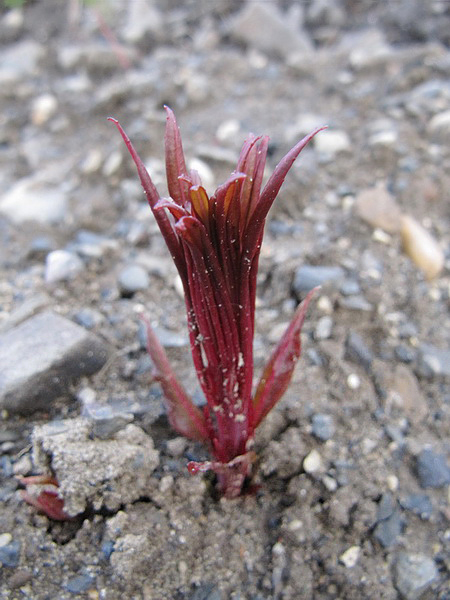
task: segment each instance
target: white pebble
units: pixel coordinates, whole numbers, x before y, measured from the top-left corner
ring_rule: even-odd
[[[310,474],[318,472],[322,469],[323,465],[321,456],[317,450],[313,449],[304,459],[303,463],[303,467],[305,472]]]
[[[348,375],[347,380],[347,385],[350,389],[355,390],[359,388],[361,384],[361,383],[360,379],[358,375],[354,373],[352,373]]]
[[[339,561],[347,568],[351,568],[355,566],[358,562],[361,550],[360,546],[351,546],[339,557]]]
[[[56,112],[58,108],[58,103],[56,97],[51,94],[42,94],[33,100],[31,108],[31,120],[34,125],[40,126],[46,123]]]
[[[11,543],[11,542],[13,539],[12,535],[9,533],[4,533],[0,534],[0,547],[2,547],[6,546]]]
[[[236,119],[229,119],[222,122],[217,129],[216,134],[217,139],[221,142],[232,141],[239,132],[240,128],[240,122]]]
[[[314,138],[314,144],[317,151],[324,154],[329,154],[333,155],[342,152],[349,151],[351,147],[350,139],[345,131],[335,130],[336,131],[329,130],[325,130]]]
[[[84,265],[80,258],[77,255],[65,250],[56,250],[47,254],[45,269],[45,279],[46,283],[54,283],[60,281],[71,279],[82,270]]]
[[[388,487],[390,491],[394,492],[398,490],[399,482],[399,481],[396,475],[392,474],[391,474],[387,476],[386,481]]]

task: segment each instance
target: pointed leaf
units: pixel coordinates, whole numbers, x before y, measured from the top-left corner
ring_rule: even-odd
[[[154,211],[160,197],[142,161],[119,122],[109,116],[108,120],[114,123],[119,131],[135,163],[141,183],[150,206],[171,254],[182,278],[185,272],[185,267],[183,263],[183,257],[180,245],[170,222],[164,211]]]
[[[300,333],[306,314],[308,306],[314,294],[320,288],[313,288],[308,294],[298,308],[292,320],[269,360],[260,379],[253,401],[254,405],[254,427],[255,429],[272,408],[281,398],[289,384],[297,361],[300,357],[301,349]]]
[[[174,429],[183,435],[191,439],[206,442],[209,440],[209,431],[203,414],[198,407],[194,405],[177,379],[170,365],[166,354],[151,326],[148,320],[142,317],[146,327],[147,337],[147,350],[156,368],[158,377],[165,396],[167,401],[169,422]]]
[[[263,229],[265,220],[270,209],[283,183],[286,176],[296,159],[304,148],[313,138],[318,133],[327,127],[319,127],[306,136],[283,157],[276,167],[264,188],[262,192],[258,203],[254,210],[246,232],[244,244],[246,249],[251,249],[254,245],[256,240]]]
[[[181,206],[185,208],[189,200],[188,194],[189,186],[183,176],[188,175],[187,171],[182,144],[181,137],[174,113],[169,107],[165,106],[167,115],[166,120],[165,142],[166,162],[166,170],[167,182],[169,193],[173,200]]]

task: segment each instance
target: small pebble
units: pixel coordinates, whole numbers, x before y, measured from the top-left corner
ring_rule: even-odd
[[[353,295],[339,300],[339,306],[348,310],[360,311],[369,312],[373,310],[373,306],[363,296],[358,294],[359,295]]]
[[[316,473],[322,470],[323,466],[322,460],[321,456],[317,450],[313,449],[303,460],[303,468],[306,473],[311,474]]]
[[[344,270],[338,266],[325,266],[303,265],[296,271],[293,284],[295,292],[299,294],[307,292],[317,286],[341,281],[344,277]]]
[[[375,228],[379,228],[384,231],[390,233],[395,233],[399,231],[401,226],[401,211],[395,200],[387,190],[383,187],[378,187],[366,189],[361,191],[356,198],[354,206],[357,216]]]
[[[341,152],[349,151],[351,147],[351,143],[348,135],[345,131],[337,130],[325,130],[314,138],[314,144],[315,148],[319,153],[332,155],[333,156]]]
[[[150,282],[149,277],[145,269],[139,265],[130,265],[123,268],[120,272],[118,278],[118,283],[120,291],[123,297],[131,297],[137,292],[148,288]]]
[[[400,500],[400,503],[404,509],[408,510],[419,516],[423,520],[427,520],[431,517],[433,510],[433,506],[429,497],[425,494],[412,494]]]
[[[109,405],[101,405],[94,403],[87,403],[83,405],[82,416],[85,416],[92,421],[92,432],[93,436],[99,439],[109,439],[116,433],[122,429],[133,420],[133,416],[131,413],[127,413],[116,411]]]
[[[45,269],[45,279],[46,283],[50,284],[74,278],[79,273],[83,270],[84,264],[80,258],[74,253],[64,250],[56,250],[47,254]]]
[[[450,110],[447,110],[434,115],[428,124],[428,129],[432,136],[433,140],[439,143],[444,143],[450,141]]]
[[[391,474],[387,476],[386,481],[388,487],[391,492],[393,492],[397,491],[399,485],[399,481],[397,476],[393,474]]]
[[[2,547],[6,546],[12,542],[13,538],[11,534],[9,533],[3,533],[1,534],[0,535],[0,547]]]
[[[182,456],[187,446],[187,442],[186,438],[180,436],[167,441],[166,444],[167,452],[173,457],[178,457]]]
[[[372,353],[361,336],[354,331],[350,331],[347,337],[345,345],[345,359],[361,365],[367,370],[370,368],[373,358]]]
[[[56,97],[51,94],[42,94],[33,100],[31,108],[31,120],[34,125],[38,126],[42,126],[54,116],[58,108],[58,103]]]
[[[347,380],[347,385],[350,389],[355,390],[360,388],[361,382],[360,378],[357,374],[353,373],[352,373],[348,375]]]
[[[240,129],[240,122],[236,119],[229,119],[222,122],[217,129],[216,134],[217,139],[221,142],[233,141],[238,133]]]
[[[95,578],[88,574],[83,574],[69,579],[66,585],[66,589],[70,592],[74,594],[80,594],[85,592],[95,585]]]
[[[435,453],[433,450],[426,448],[417,456],[417,473],[421,487],[424,488],[440,488],[450,483],[450,469],[447,463],[444,455]]]
[[[21,545],[19,541],[11,541],[4,545],[0,546],[0,564],[5,567],[10,567],[14,568],[19,565],[20,557]]]
[[[433,560],[427,556],[422,554],[409,553],[401,552],[398,557],[394,567],[394,577],[395,585],[404,600],[418,600],[426,590],[438,577],[438,571]]]
[[[405,252],[412,260],[423,272],[427,279],[430,280],[438,276],[443,269],[445,260],[444,252],[438,243],[424,227],[414,219],[407,215],[403,215],[401,222],[401,236]]]
[[[314,332],[314,338],[317,340],[322,340],[329,339],[331,336],[333,325],[333,319],[328,315],[324,315],[326,316],[321,317],[317,323]]]
[[[357,564],[362,549],[358,546],[351,546],[339,557],[339,561],[347,568],[352,568]]]
[[[418,349],[417,364],[417,371],[420,376],[429,378],[438,377],[450,377],[450,350],[446,349],[440,349],[427,344],[421,344]]]
[[[108,541],[103,542],[101,546],[101,550],[103,555],[106,560],[110,560],[109,559],[114,551],[114,541],[110,540],[106,540]]]
[[[123,161],[123,157],[120,151],[113,152],[107,157],[102,169],[102,173],[106,178],[110,177],[115,174],[119,171],[122,165]]]
[[[375,538],[384,548],[389,548],[398,543],[398,536],[402,533],[404,526],[404,522],[400,510],[396,509],[389,517],[378,522],[374,530],[373,534]]]
[[[318,413],[313,415],[312,420],[312,431],[313,435],[322,441],[326,441],[332,438],[335,432],[335,428],[332,415],[326,414]]]
[[[351,279],[345,279],[339,287],[339,291],[342,295],[346,296],[350,296],[360,294],[361,290],[359,283],[355,280]]]

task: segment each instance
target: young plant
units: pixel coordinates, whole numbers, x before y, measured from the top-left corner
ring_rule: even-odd
[[[268,137],[250,135],[243,144],[236,171],[209,197],[197,172],[186,168],[180,133],[172,110],[166,107],[165,159],[169,198],[161,198],[143,163],[125,132],[117,120],[109,118],[117,127],[135,163],[145,194],[179,273],[184,290],[191,349],[194,365],[207,403],[203,410],[195,406],[175,376],[163,348],[147,321],[147,346],[167,401],[168,417],[173,428],[186,437],[205,442],[215,460],[202,463],[190,462],[187,467],[191,473],[212,470],[216,473],[220,492],[229,499],[238,496],[254,462],[253,441],[255,429],[285,392],[300,354],[300,332],[313,291],[303,300],[266,366],[254,393],[252,393],[254,320],[257,270],[266,217],[292,164],[306,145],[322,128],[318,128],[293,147],[279,163],[263,188],[262,183],[268,147]]]

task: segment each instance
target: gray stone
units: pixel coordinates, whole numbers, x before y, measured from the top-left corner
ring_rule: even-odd
[[[367,370],[370,368],[373,358],[372,353],[361,336],[357,333],[351,330],[346,340],[346,348],[345,357],[346,359],[361,365]]]
[[[446,462],[445,456],[434,452],[430,448],[426,448],[417,456],[417,473],[421,487],[424,488],[440,488],[450,483],[450,469]]]
[[[350,296],[360,294],[361,290],[359,283],[353,279],[345,279],[342,283],[339,288],[340,293],[344,296]]]
[[[314,148],[320,153],[333,156],[341,152],[348,152],[351,148],[351,142],[349,136],[345,131],[337,130],[326,130],[314,138]]]
[[[402,533],[404,526],[404,522],[400,510],[396,509],[389,517],[378,522],[374,530],[373,534],[376,540],[385,548],[390,548],[396,544],[398,536]]]
[[[68,591],[74,594],[80,594],[87,591],[95,585],[95,578],[91,575],[87,574],[83,574],[72,578],[67,581],[66,587]]]
[[[434,140],[443,143],[448,143],[450,140],[450,110],[446,110],[435,115],[430,121],[428,125],[428,128]]]
[[[84,264],[82,260],[74,253],[66,250],[56,250],[49,253],[46,258],[45,269],[45,279],[46,283],[51,284],[62,281],[72,279],[83,270]]]
[[[333,322],[332,318],[328,315],[324,315],[324,316],[320,318],[315,328],[314,333],[314,337],[318,340],[322,340],[330,338],[331,336],[333,326]]]
[[[5,567],[16,567],[19,565],[20,557],[21,545],[19,541],[12,541],[5,545],[0,546],[0,564]]]
[[[382,495],[382,496],[379,502],[377,510],[377,521],[381,521],[386,519],[390,517],[393,513],[395,509],[396,505],[393,497],[391,493],[386,493]]]
[[[118,277],[118,283],[121,294],[125,297],[129,297],[137,292],[148,288],[150,282],[149,277],[145,269],[139,265],[129,265],[121,270]]]
[[[189,600],[222,600],[223,597],[220,591],[214,584],[210,583],[201,583],[199,587],[189,596]]]
[[[362,295],[358,294],[343,298],[339,300],[339,306],[348,310],[360,311],[369,312],[373,310],[373,305]]]
[[[52,250],[54,249],[54,242],[47,236],[43,235],[39,235],[32,239],[29,247],[27,257],[31,259],[41,260],[43,258]]]
[[[355,202],[355,211],[358,216],[373,227],[378,227],[389,233],[395,233],[400,230],[401,222],[401,211],[394,197],[382,186],[362,190],[358,195]]]
[[[433,507],[430,499],[428,495],[424,494],[410,494],[410,495],[400,500],[400,502],[403,508],[410,511],[419,516],[422,520],[426,520],[430,519],[433,511]]]
[[[0,58],[0,94],[3,96],[14,93],[14,87],[17,91],[17,84],[23,79],[31,76],[36,73],[39,61],[42,57],[44,53],[44,49],[42,45],[30,39],[14,44],[2,50]]]
[[[28,298],[20,305],[11,312],[6,320],[0,326],[0,332],[4,332],[13,328],[42,310],[47,307],[49,303],[49,298],[44,294],[38,293]]]
[[[399,554],[394,566],[394,577],[395,585],[404,600],[418,600],[423,594],[438,577],[438,572],[434,561],[426,555],[403,552]]]
[[[427,344],[421,344],[418,351],[418,356],[417,371],[420,376],[430,378],[442,376],[446,377],[450,377],[450,350],[443,350]]]
[[[398,360],[404,363],[410,363],[415,360],[416,354],[414,349],[404,344],[400,344],[395,347],[394,351],[396,356]]]
[[[275,54],[285,58],[291,54],[306,53],[311,53],[313,48],[307,34],[303,31],[286,15],[281,12],[276,5],[269,3],[250,2],[245,4],[230,25],[230,34],[233,38],[261,51],[268,54]]]
[[[32,176],[18,181],[9,189],[0,201],[0,212],[10,219],[14,223],[19,224],[28,221],[33,221],[46,224],[57,224],[63,222],[66,217],[68,208],[65,194],[54,185],[52,186],[47,182],[42,180],[39,176]]]
[[[92,329],[101,322],[103,318],[102,314],[98,311],[94,309],[88,308],[82,308],[73,317],[75,322],[80,325],[87,329]]]
[[[332,438],[335,432],[335,428],[332,415],[319,413],[313,415],[312,420],[312,429],[313,435],[322,441],[326,441]]]
[[[293,284],[294,290],[297,294],[302,294],[309,291],[316,286],[339,282],[344,278],[344,270],[338,266],[325,266],[303,265],[296,271]]]
[[[163,29],[163,20],[162,15],[157,8],[156,3],[151,2],[145,1],[127,3],[127,14],[122,33],[123,38],[129,43],[134,44],[143,42],[147,37],[154,42],[155,39],[161,39],[161,32]]]
[[[110,405],[100,405],[94,402],[90,402],[83,405],[82,415],[91,420],[92,424],[92,433],[94,437],[101,439],[109,439],[118,431],[122,429],[133,420],[133,414],[116,410]]]
[[[160,326],[155,326],[153,329],[163,347],[168,348],[179,348],[187,346],[189,343],[187,336],[179,334]],[[139,326],[138,336],[141,348],[146,350],[147,344],[147,336],[146,327],[142,321]]]
[[[100,369],[106,361],[109,353],[108,346],[97,337],[63,317],[47,310],[27,320],[16,327],[0,335],[0,407],[14,413],[29,413],[39,409],[47,408],[51,399],[64,394],[72,381],[82,376],[90,375]]]

